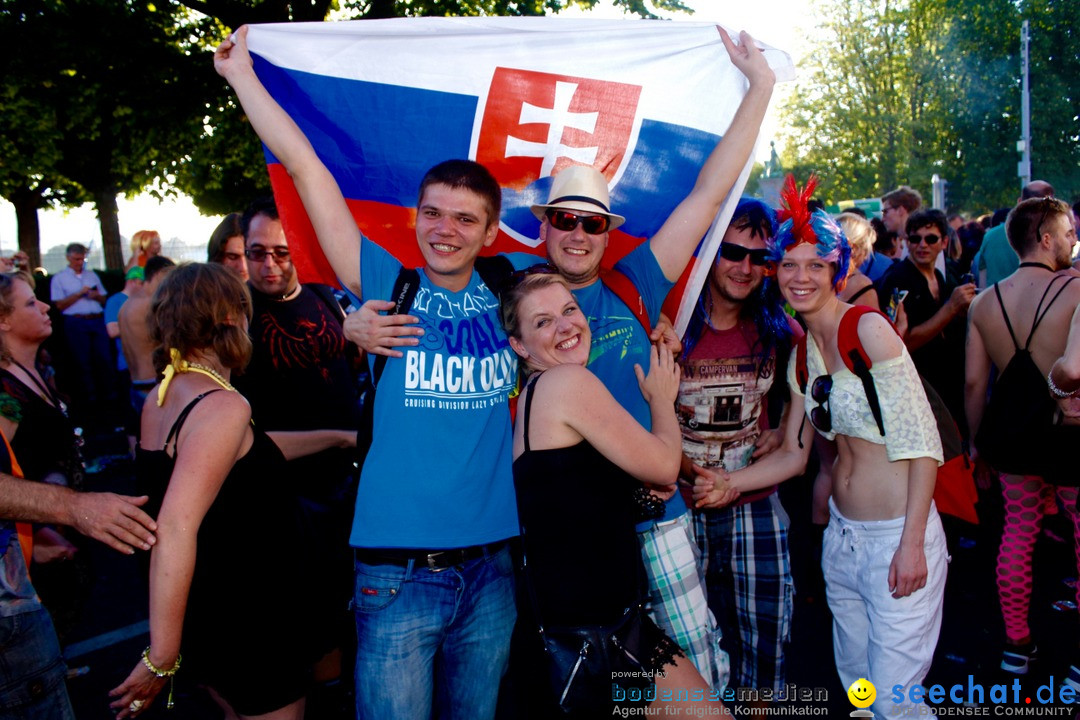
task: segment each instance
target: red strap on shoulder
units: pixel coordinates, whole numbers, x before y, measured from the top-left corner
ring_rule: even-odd
[[[800,390],[801,394],[805,395],[808,382],[807,339],[807,334],[804,334],[796,340],[796,365],[795,369],[796,377]]]
[[[652,328],[651,321],[645,309],[643,299],[633,282],[623,273],[615,269],[601,270],[600,279],[631,311],[645,330],[647,335],[651,334]]]
[[[879,311],[868,306],[856,305],[848,309],[841,319],[839,326],[837,341],[838,350],[847,368],[858,376],[859,370],[854,362],[857,355],[861,360],[868,371],[872,366],[872,361],[864,350],[858,335],[858,325],[860,318],[869,313],[877,314],[884,318],[888,321],[888,317]]]

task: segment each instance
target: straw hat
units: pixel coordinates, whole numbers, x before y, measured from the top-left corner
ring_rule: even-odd
[[[609,208],[610,200],[606,177],[592,166],[575,165],[565,169],[554,177],[547,204],[530,206],[532,213],[542,222],[548,209],[561,209],[584,214],[601,214],[610,217],[610,229],[615,229],[625,222],[625,217],[611,212]]]

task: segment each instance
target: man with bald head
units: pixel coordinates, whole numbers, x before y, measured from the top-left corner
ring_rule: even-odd
[[[978,275],[978,288],[985,288],[1009,276],[1018,269],[1020,260],[1007,238],[1005,224],[1003,223],[986,232],[980,249],[973,260],[972,269]],[[1028,199],[1055,196],[1054,187],[1045,181],[1037,180],[1025,185],[1016,204]]]

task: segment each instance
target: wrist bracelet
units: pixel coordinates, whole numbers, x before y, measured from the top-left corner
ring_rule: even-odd
[[[1047,381],[1049,389],[1053,395],[1059,398],[1067,398],[1075,396],[1080,391],[1080,387],[1070,392],[1064,391],[1057,387],[1052,378],[1052,369],[1047,375]]]
[[[149,658],[150,646],[148,646],[142,654],[142,662],[147,669],[158,678],[169,678],[170,686],[166,704],[166,708],[171,710],[174,706],[173,694],[174,684],[174,676],[179,669],[181,664],[182,655],[178,653],[177,657],[171,668],[165,669],[157,668]]]

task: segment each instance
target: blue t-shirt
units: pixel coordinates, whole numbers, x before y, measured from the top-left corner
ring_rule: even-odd
[[[438,549],[473,546],[516,536],[519,531],[512,473],[512,435],[507,401],[517,379],[517,360],[500,322],[497,299],[475,270],[466,288],[456,293],[433,285],[421,269],[419,290],[408,313],[418,317],[425,333],[417,347],[403,349],[403,358],[388,358],[379,382],[373,412],[373,440],[362,469],[350,542],[352,546]],[[362,300],[389,298],[402,263],[375,243],[363,237],[361,245]],[[520,253],[507,256],[516,269],[536,264],[536,256]]]
[[[603,383],[619,403],[646,429],[651,429],[651,411],[642,394],[633,368],[636,362],[647,372],[649,367],[650,339],[634,314],[618,296],[599,280],[588,286],[573,291],[591,327],[592,341],[588,367]],[[619,261],[615,267],[630,279],[640,294],[651,322],[656,324],[664,301],[674,284],[666,278],[648,243],[644,242]],[[688,510],[679,492],[667,502],[663,520],[675,519]]]
[[[113,322],[118,322],[118,314],[123,303],[128,299],[128,295],[122,291],[114,294],[107,299],[104,309],[104,320],[106,324]],[[114,341],[116,346],[117,360],[117,370],[122,371],[128,369],[121,345],[121,338],[118,336]]]

